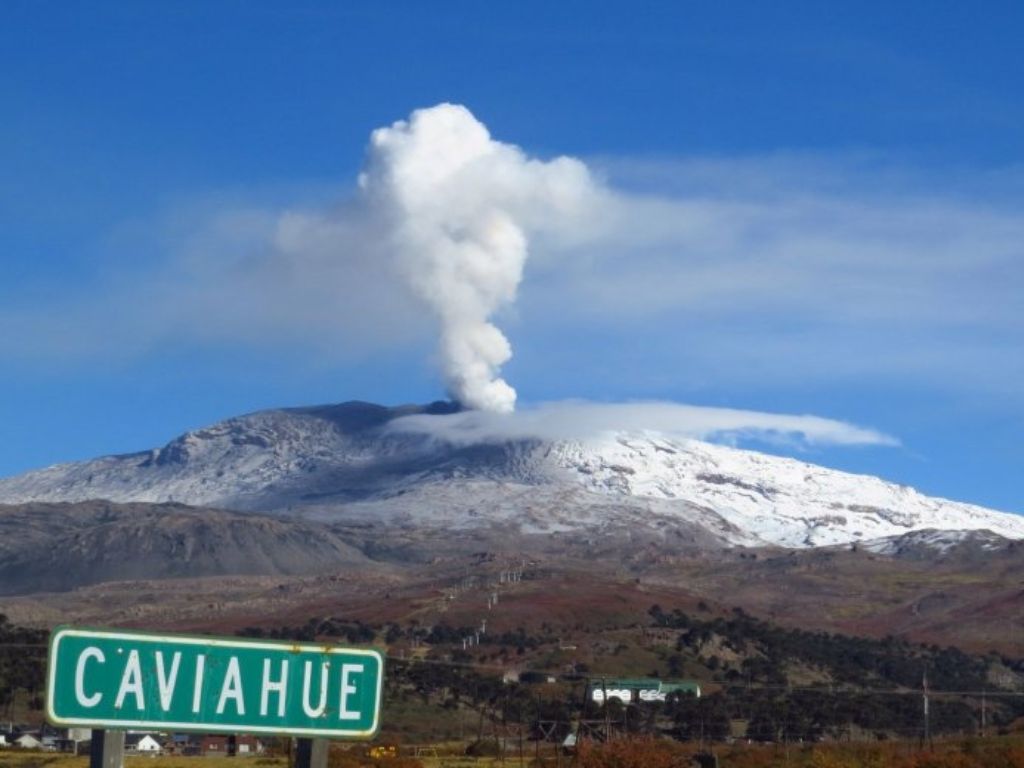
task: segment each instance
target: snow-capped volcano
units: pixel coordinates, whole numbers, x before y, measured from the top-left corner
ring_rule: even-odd
[[[986,530],[1010,539],[1024,538],[1024,517],[922,495],[915,490],[871,477],[844,473],[789,459],[648,432],[612,432],[577,440],[508,439],[458,445],[429,435],[396,428],[396,420],[412,414],[443,419],[454,409],[449,405],[391,408],[364,403],[347,403],[334,406],[264,411],[231,419],[185,434],[156,450],[54,466],[0,481],[0,503],[102,499],[118,502],[169,502],[246,511],[293,513],[334,521],[362,521],[428,529],[482,529],[495,526],[527,533],[613,528],[633,534],[679,536],[698,545],[777,545],[796,548],[872,540],[930,529],[943,531]]]

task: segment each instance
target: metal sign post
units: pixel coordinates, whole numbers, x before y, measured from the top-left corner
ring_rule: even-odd
[[[325,739],[303,739],[297,739],[295,759],[295,768],[327,768],[329,741]]]
[[[124,755],[124,731],[110,731],[99,729],[93,729],[91,734],[90,753],[90,768],[122,768]]]

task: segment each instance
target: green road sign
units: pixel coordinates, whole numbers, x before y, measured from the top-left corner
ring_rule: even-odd
[[[53,724],[65,726],[286,734],[307,737],[362,739],[372,737],[379,725],[384,663],[378,651],[286,642],[63,628],[55,629],[50,640],[47,685],[47,716]]]

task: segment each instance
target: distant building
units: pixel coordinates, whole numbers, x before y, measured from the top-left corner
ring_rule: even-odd
[[[32,733],[22,733],[14,739],[13,744],[18,747],[24,749],[40,749],[43,744],[41,738]]]
[[[235,737],[235,746],[236,750],[235,754],[238,756],[252,756],[264,753],[264,745],[256,736],[241,734]]]
[[[70,728],[59,731],[56,738],[56,747],[57,751],[78,755],[83,754],[88,754],[91,744],[91,730],[86,728]]]
[[[129,733],[125,735],[124,747],[125,753],[154,755],[162,753],[162,746],[159,740],[153,734],[147,734]]]
[[[176,733],[171,735],[164,740],[163,747],[164,754],[175,755],[198,754],[198,745],[194,751],[190,752],[189,749],[193,742],[198,743],[198,736],[187,734]]]
[[[228,737],[221,735],[205,735],[200,738],[198,754],[204,757],[228,756]]]
[[[222,757],[236,756],[243,757],[261,755],[265,750],[264,744],[255,736],[247,734],[221,735],[217,734],[201,735],[189,734],[175,734],[171,739],[165,742],[165,751],[174,754],[209,757]]]
[[[588,698],[597,703],[602,703],[606,700],[616,699],[625,704],[637,702],[664,702],[671,693],[687,693],[700,698],[701,692],[699,684],[693,681],[664,681],[648,678],[605,678],[603,679],[591,679],[588,685]]]
[[[60,752],[76,755],[88,755],[91,748],[91,739],[77,740],[65,738],[58,738],[56,742],[56,750]]]

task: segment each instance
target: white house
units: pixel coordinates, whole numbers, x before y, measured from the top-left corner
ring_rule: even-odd
[[[136,734],[130,733],[125,735],[125,752],[154,755],[158,754],[162,751],[162,747],[159,741],[151,734]]]
[[[14,740],[14,745],[23,749],[39,749],[42,745],[42,741],[34,735],[29,733],[22,734]]]

